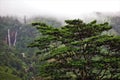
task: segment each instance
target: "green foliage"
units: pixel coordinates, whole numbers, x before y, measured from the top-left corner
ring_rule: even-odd
[[[74,20],[66,20],[67,25],[64,26],[60,28],[55,28],[47,25],[43,23],[33,23],[33,26],[37,26],[35,27],[40,31],[43,36],[35,41],[34,43],[31,43],[30,47],[38,47],[41,53],[40,59],[41,58],[42,59],[40,69],[40,75],[44,77],[49,77],[49,79],[55,80],[66,79],[64,80],[71,79],[69,80],[73,79],[73,76],[70,76],[74,74],[74,79],[79,80],[77,79],[84,80],[107,80],[120,79],[120,60],[119,55],[120,49],[119,44],[120,46],[120,36],[112,36],[105,34],[101,34],[105,31],[107,31],[111,29],[112,28],[107,22],[98,24],[96,20],[89,23],[85,23],[81,20],[77,19]],[[44,52],[41,51],[44,50]],[[67,74],[72,74],[70,75]],[[52,45],[52,49],[51,47]]]
[[[2,72],[0,72],[0,80],[22,80],[20,78],[14,75]]]
[[[1,17],[0,15],[0,72],[4,74],[0,74],[3,76],[7,76],[8,73],[8,78],[5,78],[6,79],[9,80],[9,75],[12,76],[20,77],[23,80],[31,80],[31,78],[39,73],[38,69],[39,69],[38,67],[40,64],[38,60],[40,59],[36,56],[34,54],[37,49],[35,48],[28,48],[27,45],[34,40],[35,37],[39,35],[43,37],[44,39],[44,41],[54,39],[54,37],[49,37],[45,36],[45,37],[38,33],[36,29],[37,28],[32,27],[32,25],[28,23],[30,23],[32,21],[39,21],[39,20],[48,24],[55,27],[59,25],[60,27],[61,25],[61,23],[55,19],[51,19],[42,17],[37,18],[40,20],[33,19],[32,18],[30,22],[28,18],[25,23],[22,23],[23,21],[21,23],[20,19],[13,17],[8,17],[10,16]],[[8,45],[7,39],[8,33],[8,28],[10,31],[10,33],[13,38],[11,36],[11,40],[15,38],[15,37],[14,33],[17,32],[16,40],[16,44],[14,47],[13,44],[10,48]],[[3,77],[0,76],[0,80],[4,80],[4,78]],[[53,45],[48,45],[52,48],[53,48]],[[47,45],[47,41],[43,44]],[[45,52],[44,51],[44,49],[43,51],[37,53]],[[11,80],[16,80],[16,78],[15,78]],[[43,48],[47,47],[48,46],[44,46]],[[39,43],[41,42],[40,40]],[[40,45],[42,46],[44,45]],[[42,51],[42,47],[41,48]]]
[[[14,31],[17,31],[18,33],[16,42],[19,43],[23,44],[21,40],[20,42],[19,39],[21,35],[19,31],[21,26],[24,25],[19,21],[17,21],[19,20],[13,17],[0,17],[0,73],[1,77],[0,75],[0,80],[22,80],[20,79],[24,80],[26,74],[24,74],[24,67],[25,67],[27,66],[23,64],[27,64],[19,57],[21,56],[19,56],[21,52],[18,49],[17,51],[18,46],[18,45],[17,45],[13,47],[9,47],[6,40],[8,32],[7,34],[7,30],[10,29],[11,33],[14,33]],[[21,47],[19,44],[19,49]]]
[[[20,76],[18,76],[19,74],[20,73],[13,68],[8,66],[3,65],[5,66],[0,66],[0,80],[14,80],[12,79],[17,80],[21,80]]]

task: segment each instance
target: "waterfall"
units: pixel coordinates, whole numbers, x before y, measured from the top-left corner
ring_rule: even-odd
[[[10,48],[11,46],[11,39],[10,34],[10,30],[8,28],[8,44]]]
[[[16,44],[17,34],[17,30],[15,33],[15,37],[13,45],[14,47]]]

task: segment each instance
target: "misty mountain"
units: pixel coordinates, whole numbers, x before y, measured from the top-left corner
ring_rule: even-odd
[[[61,26],[61,22],[56,21],[55,19],[50,18],[35,18],[29,19],[29,20],[25,18],[23,20],[25,21],[20,21],[19,18],[13,17],[7,17],[9,16],[3,17],[1,15],[0,20],[0,80],[6,79],[13,80],[13,79],[18,80],[29,80],[35,75],[37,75],[38,71],[35,70],[39,69],[34,65],[36,62],[36,61],[40,61],[36,58],[35,54],[35,50],[37,49],[32,49],[27,47],[34,39],[36,37],[40,35],[36,30],[34,27],[32,27],[31,23],[35,21],[35,22],[38,21],[44,22],[50,25],[55,27],[60,26]],[[25,73],[27,74],[24,74]]]
[[[5,17],[0,16],[0,77],[10,77],[11,79],[16,78],[16,80],[25,80],[30,79],[34,76],[39,74],[39,68],[40,62],[39,64],[39,59],[36,55],[35,53],[37,50],[36,48],[32,49],[27,47],[28,45],[29,44],[34,41],[34,38],[39,37],[41,34],[36,30],[37,29],[30,24],[33,22],[42,22],[54,27],[60,27],[63,25],[62,21],[56,19],[51,17],[45,18],[47,17],[43,17],[37,16],[39,17],[26,18],[25,16],[22,20],[24,21],[21,21],[21,19],[15,17],[3,16]],[[120,17],[118,14],[117,16],[105,15],[102,13],[97,13],[94,18],[91,18],[92,20],[97,19],[98,22],[101,22],[108,21],[113,28],[111,32],[110,33],[120,34]],[[4,76],[5,74],[6,76]],[[24,74],[25,73],[27,74]]]
[[[116,13],[111,13],[107,12],[109,13],[96,12],[91,14],[90,15],[92,16],[89,17],[89,14],[85,16],[88,16],[84,18],[86,20],[84,21],[90,22],[92,20],[96,20],[99,22],[97,23],[109,22],[109,23],[112,27],[113,28],[110,32],[111,34],[111,32],[116,34],[120,34],[120,15],[119,14],[120,12]]]

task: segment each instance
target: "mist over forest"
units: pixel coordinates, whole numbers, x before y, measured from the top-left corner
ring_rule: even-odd
[[[117,1],[112,0],[108,2],[107,0],[103,1],[98,1],[94,0],[88,1],[89,0],[82,1],[84,0],[77,1],[69,0],[71,1],[64,0],[59,1],[53,0],[49,1],[49,0],[42,1],[38,0],[30,0],[32,1],[26,0],[0,0],[0,80],[120,80],[120,22],[120,5],[119,7],[120,0],[115,0]]]
[[[0,78],[1,80],[3,79],[7,80],[7,79],[11,80],[15,79],[16,80],[30,80],[34,77],[35,77],[40,74],[39,69],[39,65],[42,64],[38,61],[40,61],[40,57],[35,55],[38,50],[37,48],[29,48],[27,47],[30,43],[34,41],[34,38],[39,37],[41,34],[37,31],[35,27],[32,26],[32,22],[42,22],[47,24],[48,25],[58,28],[66,24],[61,20],[57,20],[56,18],[52,17],[44,17],[40,16],[29,18],[27,18],[27,16],[22,17],[19,19],[18,17],[6,16],[0,16],[0,54]],[[120,16],[118,15],[113,15],[115,16],[108,15],[101,13],[96,13],[94,17],[88,18],[84,18],[82,19],[88,23],[89,21],[97,19],[98,23],[106,22],[105,21],[109,22],[110,26],[111,24],[113,28],[109,31],[107,32],[108,34],[119,35],[120,33],[120,25],[119,20],[120,22]]]

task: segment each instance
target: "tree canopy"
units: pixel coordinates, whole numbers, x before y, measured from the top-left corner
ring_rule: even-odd
[[[74,19],[76,20],[66,20],[66,25],[62,27],[57,28],[47,25],[43,23],[34,23],[31,25],[36,26],[36,27],[40,32],[42,36],[41,36],[38,38],[32,43],[31,43],[29,47],[37,47],[39,50],[40,51],[36,53],[39,54],[40,54],[41,59],[40,72],[40,76],[45,77],[45,79],[54,80],[62,80],[60,79],[69,80],[111,80],[120,79],[120,46],[119,48],[120,42],[120,36],[110,35],[105,34],[104,32],[109,30],[112,28],[107,22],[101,23],[97,23],[97,21],[95,20],[91,22],[87,23],[86,23],[79,19]]]

